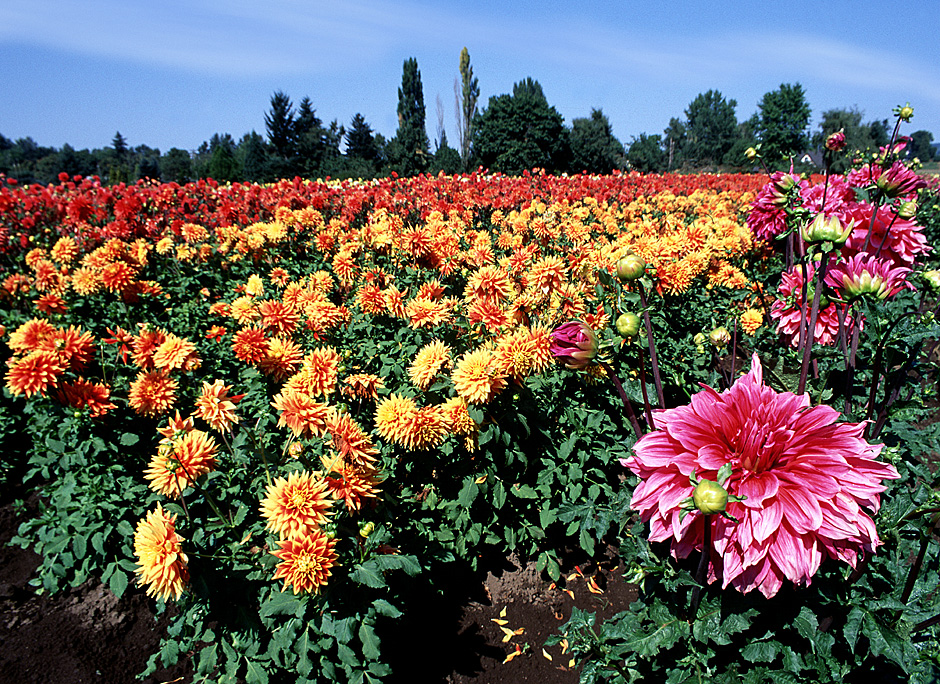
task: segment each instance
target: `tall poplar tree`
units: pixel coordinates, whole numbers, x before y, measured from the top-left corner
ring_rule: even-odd
[[[457,117],[457,126],[459,150],[463,167],[466,171],[470,159],[473,130],[473,121],[477,111],[477,102],[479,95],[479,88],[478,79],[474,77],[468,50],[465,46],[461,51],[459,66],[460,79],[454,82]]]

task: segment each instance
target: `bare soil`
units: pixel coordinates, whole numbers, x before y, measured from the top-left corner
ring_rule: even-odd
[[[579,675],[560,646],[544,647],[544,643],[570,615],[573,606],[598,612],[600,620],[624,609],[637,596],[633,587],[623,582],[614,549],[609,549],[603,562],[578,564],[576,553],[563,569],[564,576],[556,585],[536,570],[534,564],[500,556],[481,560],[477,570],[456,568],[435,591],[416,583],[414,599],[392,632],[384,636],[383,651],[394,671],[388,683],[496,684],[505,683],[576,684]],[[119,600],[103,584],[92,580],[54,596],[39,594],[29,583],[40,561],[33,551],[7,545],[20,522],[31,512],[0,505],[0,684],[109,684],[193,682],[192,668],[188,658],[143,680],[136,678],[157,648],[166,625],[155,618],[153,602],[139,589],[131,586]]]

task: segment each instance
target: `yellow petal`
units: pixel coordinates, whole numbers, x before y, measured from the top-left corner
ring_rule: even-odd
[[[588,580],[588,587],[589,591],[595,594],[603,594],[603,592],[598,586],[595,581],[593,577]]]
[[[514,635],[514,632],[506,627],[500,626],[500,629],[502,632],[510,637]]]
[[[507,607],[505,607],[500,611],[499,616],[501,618],[505,618],[506,616],[507,611]]]
[[[550,654],[543,648],[542,651],[543,656],[548,660],[551,661],[553,660]]]
[[[574,668],[575,666],[575,659],[573,658],[569,660],[568,665],[569,668]]]
[[[487,478],[487,475],[483,475],[475,479],[475,483],[479,485],[485,482]]]
[[[565,638],[560,641],[559,644],[561,646],[562,650],[562,654],[566,653],[567,650],[569,646],[568,640]]]
[[[508,621],[503,619],[492,619],[490,620],[498,625],[504,625],[508,623]]]

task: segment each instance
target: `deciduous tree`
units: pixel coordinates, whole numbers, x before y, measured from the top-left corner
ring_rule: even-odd
[[[808,131],[811,112],[801,85],[797,84],[782,84],[777,90],[766,93],[758,105],[759,115],[759,123],[757,132],[761,145],[761,154],[769,164],[779,163],[806,150],[810,142]]]
[[[563,117],[548,103],[539,83],[530,78],[515,84],[512,95],[507,94],[491,97],[487,108],[476,116],[473,125],[473,163],[513,175],[535,167],[543,168],[551,172],[563,172],[568,170],[570,159],[570,150],[567,130],[563,124]]]
[[[590,118],[577,118],[573,120],[570,136],[570,143],[572,159],[571,168],[573,172],[586,171],[590,173],[606,174],[623,167],[625,159],[624,146],[613,134],[609,120],[600,109],[592,109]]]
[[[690,104],[686,112],[686,139],[682,147],[683,155],[688,162],[697,166],[717,166],[723,160],[724,156],[733,144],[737,136],[737,122],[735,111],[737,103],[734,99],[726,100],[718,90],[710,90],[703,94],[699,94]]]

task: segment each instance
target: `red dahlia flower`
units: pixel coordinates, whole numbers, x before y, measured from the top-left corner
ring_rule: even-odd
[[[862,437],[863,424],[836,423],[840,413],[825,405],[810,407],[808,396],[776,392],[763,384],[761,364],[755,354],[751,371],[721,395],[708,387],[693,397],[690,405],[655,412],[656,431],[646,435],[634,446],[635,455],[621,461],[641,479],[630,503],[651,526],[650,541],[671,541],[674,557],[685,558],[702,547],[705,518],[698,510],[684,516],[680,503],[693,494],[690,477],[694,471],[701,479],[716,480],[720,468],[730,462],[733,472],[724,485],[730,495],[745,498],[741,501],[729,500],[726,511],[740,523],[716,516],[708,519],[712,527],[710,582],[718,579],[744,593],[757,589],[768,598],[778,593],[785,580],[808,585],[825,557],[840,559],[855,567],[861,553],[872,553],[880,543],[870,514],[878,511],[884,480],[900,477],[894,467],[876,460],[882,446],[868,444]]]

